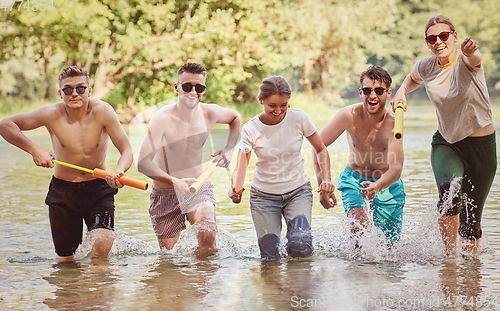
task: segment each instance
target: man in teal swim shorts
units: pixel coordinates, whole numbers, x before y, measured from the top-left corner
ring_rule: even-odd
[[[402,139],[395,139],[393,133],[395,117],[393,112],[385,107],[387,101],[390,97],[392,79],[386,70],[374,65],[360,75],[360,83],[359,94],[362,102],[347,106],[341,109],[323,130],[320,135],[326,146],[332,145],[342,133],[346,132],[349,146],[349,155],[347,165],[339,177],[338,189],[342,194],[342,202],[347,216],[352,219],[351,231],[356,237],[363,233],[362,228],[368,228],[370,221],[369,214],[373,215],[373,224],[382,230],[389,246],[400,240],[402,228],[403,208],[405,201],[404,185],[400,178],[403,166],[404,156]],[[321,204],[326,208],[332,207],[329,202],[321,200]],[[316,166],[318,165],[316,157],[313,157]]]

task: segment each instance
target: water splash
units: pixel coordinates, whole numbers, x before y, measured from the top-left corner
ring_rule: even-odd
[[[454,200],[455,199],[460,196],[462,177],[455,177],[450,180],[449,189],[443,192],[442,196],[441,205],[441,210],[446,211],[453,208]]]
[[[312,259],[333,257],[342,259],[369,262],[385,262],[427,264],[441,264],[446,258],[438,223],[439,214],[436,202],[427,202],[425,206],[412,207],[412,209],[425,211],[423,215],[418,219],[405,220],[403,224],[403,232],[401,240],[392,247],[388,248],[385,236],[381,230],[372,224],[365,228],[344,215],[331,210],[329,211],[342,222],[329,226],[312,229],[314,252]],[[115,239],[110,256],[163,254],[174,258],[193,258],[198,244],[197,236],[199,231],[204,229],[201,224],[195,224],[182,231],[178,241],[172,250],[161,250],[142,241],[126,235],[119,231],[115,231]],[[240,258],[259,259],[260,257],[257,241],[241,244],[230,232],[219,229],[216,235],[217,253],[209,259]],[[77,251],[76,256],[81,258],[90,251],[95,238],[90,235],[86,235],[84,241]],[[451,204],[453,198],[459,190],[460,178],[456,178],[451,182],[450,189],[443,201],[446,205]],[[481,253],[492,253],[495,251],[488,247],[487,237],[485,234],[481,240]],[[362,233],[357,239],[357,246],[350,229],[353,224],[358,226]],[[285,247],[286,239],[283,234],[280,245],[280,253],[286,257]],[[468,204],[472,204],[471,200],[466,200]],[[373,215],[369,215],[370,220]]]
[[[224,258],[242,256],[251,256],[254,252],[252,248],[246,248],[241,245],[232,234],[224,230],[219,230],[216,235],[216,243],[217,252],[215,256],[219,259]],[[172,250],[167,252],[173,255],[189,256],[193,256],[198,244],[197,234],[204,229],[203,225],[195,224],[182,231],[179,239]]]
[[[350,226],[355,221],[340,214],[334,213],[334,215],[342,220],[340,225],[317,229],[313,231],[315,251],[315,256],[326,257],[336,257],[348,260],[358,260],[372,262],[374,261],[379,262],[384,261],[406,263],[411,262],[425,264],[443,260],[443,247],[439,229],[437,224],[438,214],[435,205],[431,205],[427,209],[420,222],[413,224],[409,223],[405,223],[406,229],[400,241],[391,247],[387,247],[387,242],[384,235],[378,227],[371,225],[364,229],[358,222],[361,233],[357,238],[357,244],[350,231]]]
[[[115,240],[114,240],[112,248],[109,255],[111,256],[130,255],[147,255],[159,252],[148,244],[138,239],[126,235],[118,230],[114,230],[114,236]],[[86,234],[81,244],[75,253],[75,258],[82,258],[86,256],[91,250],[96,238],[96,235],[90,234]]]

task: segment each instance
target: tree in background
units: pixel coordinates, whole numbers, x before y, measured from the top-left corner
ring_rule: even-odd
[[[209,70],[205,100],[225,105],[232,103],[243,104],[254,101],[260,81],[269,74],[284,74],[297,92],[304,92],[334,104],[342,96],[349,96],[357,87],[357,76],[370,64],[382,66],[390,71],[396,85],[408,74],[414,61],[428,54],[423,37],[423,27],[430,17],[439,14],[447,15],[454,20],[461,36],[471,35],[479,41],[491,89],[500,89],[499,75],[500,45],[498,41],[500,9],[495,0],[335,0],[229,0],[68,0],[63,3],[58,0],[26,0],[22,2],[7,2],[13,5],[12,10],[0,8],[0,26],[3,30],[0,34],[0,81],[4,87],[0,91],[1,96],[52,98],[56,96],[56,75],[61,66],[77,64],[86,67],[93,77],[93,96],[107,100],[116,108],[132,113],[175,96],[172,88],[178,67],[189,61],[199,62]]]
[[[121,101],[111,103],[119,107],[133,109],[137,102],[147,105],[152,105],[173,94],[171,86],[175,81],[171,80],[176,69],[187,61],[196,61],[206,66],[210,74],[208,82],[210,89],[206,96],[207,100],[230,102],[238,83],[254,79],[252,72],[257,75],[256,85],[261,81],[258,73],[266,72],[265,61],[270,51],[258,41],[255,29],[263,29],[258,19],[253,19],[252,14],[266,9],[265,1],[258,2],[245,0],[225,1],[198,1],[102,0],[86,0],[82,1],[70,1],[43,11],[20,7],[22,3],[14,5],[13,10],[2,12],[10,31],[1,35],[1,42],[4,48],[3,62],[30,56],[26,51],[31,50],[45,77],[53,77],[61,65],[79,65],[87,68],[93,76],[93,96],[99,98],[111,97]],[[46,89],[47,98],[55,92]],[[65,61],[61,63],[61,53]]]

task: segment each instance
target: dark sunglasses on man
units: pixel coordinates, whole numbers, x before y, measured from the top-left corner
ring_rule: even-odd
[[[450,34],[455,33],[451,31],[445,31],[443,32],[442,32],[437,35],[430,35],[426,37],[425,36],[425,40],[430,44],[433,44],[437,42],[437,38],[439,37],[439,39],[443,42],[447,41],[449,38]]]
[[[86,86],[79,86],[75,88],[69,87],[67,87],[60,90],[67,96],[69,96],[73,94],[73,90],[76,89],[77,94],[81,95],[85,93],[85,92],[88,87]]]
[[[385,88],[381,87],[373,88],[366,87],[364,88],[359,88],[362,90],[363,94],[368,96],[369,95],[373,92],[371,91],[375,91],[376,95],[381,96],[385,91],[389,90],[389,88]]]
[[[190,83],[185,83],[181,85],[183,91],[186,92],[191,92],[193,87],[194,87],[196,92],[198,93],[202,93],[206,90],[206,86],[201,84],[198,84],[194,85]]]

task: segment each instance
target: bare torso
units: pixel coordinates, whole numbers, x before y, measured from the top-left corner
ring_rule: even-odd
[[[389,169],[388,156],[388,148],[394,122],[394,117],[386,108],[382,114],[376,116],[363,114],[361,104],[353,107],[351,112],[352,120],[352,124],[347,130],[347,137],[350,148],[349,156],[347,165],[357,172],[364,176],[378,179]]]
[[[50,120],[46,126],[49,132],[51,138],[54,154],[57,160],[91,169],[98,168],[105,169],[105,160],[108,142],[109,139],[107,134],[105,125],[100,119],[98,115],[100,109],[99,105],[104,104],[94,99],[89,99],[89,103],[87,108],[78,119],[72,118],[66,111],[63,103],[58,103],[53,106],[53,111],[50,112]],[[95,179],[92,174],[71,168],[59,165],[55,165],[54,176],[60,179],[75,182],[90,180]]]
[[[159,132],[157,129],[153,135],[161,135],[160,144],[156,151],[155,161],[160,168],[172,176],[178,178],[196,178],[203,172],[203,148],[209,136],[209,133],[216,121],[211,112],[211,105],[203,104],[201,102],[189,117],[184,116],[180,117],[177,105],[171,105],[163,107],[157,117],[156,124],[163,124],[164,126]],[[156,188],[171,188],[174,186],[160,181],[154,180],[152,185]]]

